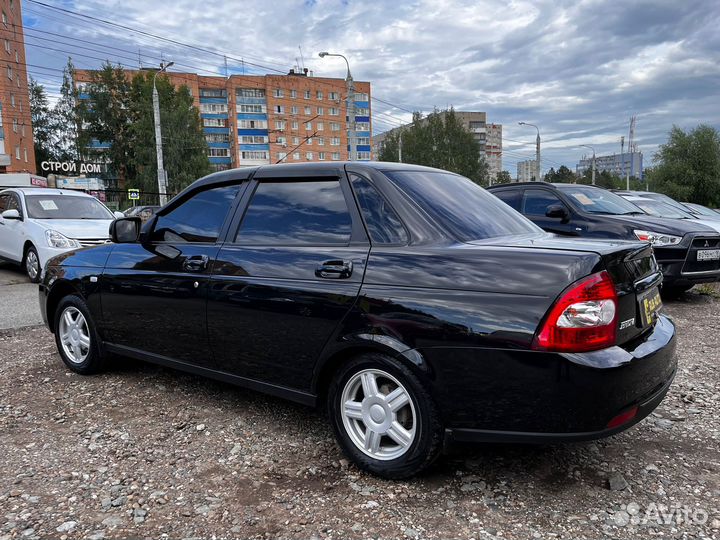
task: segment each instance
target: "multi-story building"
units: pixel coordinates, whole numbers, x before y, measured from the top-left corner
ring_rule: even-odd
[[[455,114],[467,130],[472,133],[479,146],[481,154],[485,159],[488,165],[488,173],[490,178],[494,181],[498,172],[502,171],[502,125],[493,123],[487,124],[487,112],[455,111]],[[395,128],[384,133],[377,135],[373,138],[373,159],[377,159],[384,139],[390,134],[405,128],[403,127]]]
[[[172,72],[166,74],[175,86],[187,85],[199,111],[208,147],[208,158],[216,170],[281,162],[322,161],[345,160],[349,158],[346,81],[342,79],[316,77],[306,70],[299,72],[292,70],[286,75],[235,75],[224,77]],[[370,160],[371,136],[370,82],[355,81],[355,130],[357,159]],[[77,71],[75,84],[82,85],[91,80],[91,71]],[[128,77],[133,77],[138,71],[126,70]]]
[[[33,137],[26,65],[23,27],[20,0],[0,0],[1,21],[0,26],[0,42],[3,48],[0,53],[0,173],[36,172]]]
[[[536,166],[537,160],[525,160],[517,163],[517,182],[524,182],[535,181],[538,179],[535,178],[537,173]]]
[[[629,171],[630,176],[643,180],[643,157],[642,152],[629,152],[604,156],[596,156],[595,160],[597,172],[606,171],[619,176],[625,177]],[[587,170],[592,168],[592,155],[588,156],[584,156],[576,166],[576,174],[581,175]]]

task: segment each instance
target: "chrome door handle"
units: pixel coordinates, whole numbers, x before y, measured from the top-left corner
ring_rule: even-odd
[[[353,264],[351,261],[335,260],[323,261],[316,269],[314,274],[318,277],[328,279],[346,279],[352,276]]]

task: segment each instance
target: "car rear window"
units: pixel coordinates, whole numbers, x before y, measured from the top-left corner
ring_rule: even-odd
[[[502,236],[543,232],[540,228],[481,187],[467,178],[455,174],[438,171],[410,171],[384,171],[385,175],[403,192],[428,215],[462,241],[469,241]]]

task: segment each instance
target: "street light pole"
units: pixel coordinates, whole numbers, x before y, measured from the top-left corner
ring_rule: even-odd
[[[346,99],[347,123],[347,133],[349,148],[349,161],[353,161],[357,160],[356,141],[355,100],[355,92],[354,81],[351,74],[348,60],[343,54],[331,53],[325,51],[319,53],[319,57],[323,58],[327,56],[341,57],[345,60],[347,68],[346,81],[346,90],[347,94]]]
[[[535,127],[537,131],[536,144],[536,181],[541,181],[540,173],[541,175],[541,140],[539,128],[536,125],[524,122],[519,122],[519,125],[525,125]]]
[[[159,196],[159,202],[162,207],[167,203],[167,177],[164,169],[162,141],[160,113],[159,96],[156,86],[156,79],[158,74],[167,71],[165,70],[175,63],[170,61],[168,64],[161,63],[159,70],[156,71],[153,78],[153,89],[152,96],[154,119],[156,149],[157,165],[157,177]]]
[[[584,147],[591,149],[593,153],[592,162],[592,177],[591,181],[592,185],[595,185],[596,165],[596,155],[595,150],[592,146],[583,144],[579,146]]]

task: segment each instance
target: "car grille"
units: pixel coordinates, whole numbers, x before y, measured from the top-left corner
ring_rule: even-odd
[[[682,272],[684,274],[720,272],[720,260],[716,259],[714,260],[698,261],[698,252],[704,250],[716,250],[720,249],[720,237],[699,237],[694,239],[688,252],[687,257]]]
[[[77,240],[81,247],[88,247],[100,245],[111,242],[109,238],[98,238],[96,239],[77,239]]]

